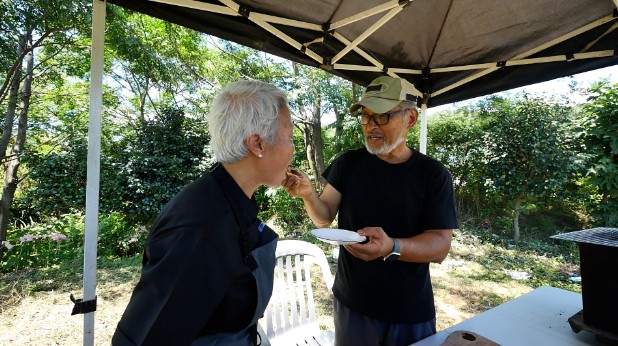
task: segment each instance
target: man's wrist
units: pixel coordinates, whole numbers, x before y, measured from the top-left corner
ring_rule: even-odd
[[[317,202],[315,201],[319,201],[319,196],[315,190],[313,188],[311,192],[309,195],[305,196],[300,196],[300,197],[306,205],[307,204],[313,204]]]
[[[392,242],[392,246],[389,248],[387,250],[381,257],[385,258],[391,253],[392,253],[395,247],[395,239],[390,237],[389,238]]]
[[[393,241],[393,247],[391,251],[384,256],[383,255],[383,260],[386,261],[394,261],[398,259],[400,255],[400,245],[399,240],[395,238],[391,238]]]

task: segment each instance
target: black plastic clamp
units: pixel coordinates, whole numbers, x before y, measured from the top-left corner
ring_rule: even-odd
[[[246,18],[248,18],[251,12],[249,8],[244,6],[239,6],[239,8],[238,13],[242,16]]]
[[[74,294],[70,294],[70,298],[71,300],[74,304],[71,315],[80,314],[84,314],[96,311],[97,305],[97,300],[96,295],[94,300],[84,301],[81,299],[77,299],[72,295]]]

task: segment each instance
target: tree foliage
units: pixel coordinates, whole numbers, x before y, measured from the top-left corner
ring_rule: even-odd
[[[206,147],[208,140],[202,124],[186,118],[182,109],[172,107],[162,110],[161,115],[150,121],[144,121],[129,140],[129,144],[126,149],[125,156],[127,160],[122,170],[128,178],[127,194],[124,199],[127,204],[126,213],[147,224],[152,222],[164,205],[183,187],[201,175],[205,168],[205,163],[207,158]]]
[[[457,197],[459,214],[472,214],[476,217],[484,217],[483,213],[486,209],[481,206],[486,205],[485,190],[485,177],[484,166],[478,163],[483,161],[486,152],[483,143],[484,132],[479,114],[467,106],[454,111],[445,112],[432,117],[428,125],[428,154],[447,166],[452,176]]]
[[[41,76],[48,74],[48,70],[54,68],[50,62],[57,55],[71,48],[75,48],[76,38],[87,26],[87,3],[83,1],[32,1],[11,0],[0,2],[0,10],[3,29],[0,33],[0,60],[4,77],[0,85],[0,109],[3,115],[2,134],[0,140],[0,156],[3,160],[4,180],[0,205],[0,241],[4,241],[8,232],[10,212],[19,184],[22,180],[20,170],[22,154],[26,152],[30,107],[33,102],[33,86]],[[0,247],[0,258],[4,250]]]
[[[595,212],[602,226],[611,227],[618,227],[618,84],[611,85],[607,82],[599,82],[591,87],[588,101],[584,106],[583,130],[581,136],[584,142],[587,157],[588,177],[590,181],[596,188],[600,196]]]
[[[214,95],[227,83],[240,79],[257,79],[275,84],[287,92],[295,125],[294,138],[296,153],[292,165],[306,171],[318,186],[321,172],[341,151],[364,146],[360,124],[348,115],[348,106],[360,96],[361,88],[324,71],[297,64],[109,4],[107,16],[100,199],[100,211],[110,216],[111,229],[125,229],[130,222],[148,227],[161,208],[180,188],[204,172],[210,161],[207,151],[208,140],[204,119]],[[588,224],[615,226],[618,221],[618,128],[617,86],[601,82],[588,91],[588,104],[574,108],[561,101],[526,95],[487,98],[477,103],[429,118],[428,154],[443,162],[453,174],[460,218],[476,227],[497,230],[513,226],[517,237],[520,212],[527,223],[542,211],[548,229],[580,216]],[[16,229],[30,223],[39,227],[48,220],[57,226],[54,220],[83,213],[85,197],[89,83],[90,5],[89,1],[44,1],[0,0],[0,62],[4,79],[0,83],[0,106],[4,121],[0,146],[7,154],[4,163],[16,156],[21,164],[13,166],[10,183],[17,183],[10,224],[20,237],[29,231]],[[275,221],[285,234],[295,234],[311,227],[301,202],[280,190],[260,189],[255,193],[263,218]],[[408,144],[415,148],[419,138],[418,124],[408,136]],[[31,93],[23,86],[27,75],[31,77]],[[28,57],[32,57],[33,67],[28,71]],[[16,131],[22,118],[22,132]],[[115,238],[115,230],[105,233]]]
[[[570,134],[566,130],[571,127],[563,126],[569,122],[570,107],[557,102],[549,102],[543,99],[524,94],[521,98],[513,99],[506,99],[495,97],[488,98],[480,107],[479,111],[484,123],[483,146],[486,150],[483,168],[487,179],[487,188],[498,192],[508,200],[512,201],[514,240],[519,241],[519,212],[532,210],[540,198],[551,196],[559,198],[573,170],[571,163],[574,155],[568,146]]]
[[[294,115],[295,125],[302,135],[303,140],[308,172],[315,179],[318,191],[326,184],[321,175],[332,155],[340,152],[347,138],[344,128],[346,124],[345,117],[348,112],[348,107],[352,103],[351,84],[325,71],[293,63],[293,72],[292,87],[289,92],[291,109]],[[324,137],[323,122],[328,115],[335,118],[334,124],[335,136],[330,140]]]

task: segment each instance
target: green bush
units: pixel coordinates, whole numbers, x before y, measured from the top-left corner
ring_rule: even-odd
[[[0,264],[1,272],[12,272],[26,268],[42,268],[81,258],[83,254],[84,230],[84,214],[77,212],[47,219],[41,222],[36,222],[21,228],[8,231],[7,241],[2,244],[5,252]],[[144,227],[132,225],[124,216],[118,213],[99,215],[98,248],[98,255],[108,257],[120,257],[131,256],[141,252],[147,233]]]
[[[1,264],[1,272],[11,272],[26,268],[37,268],[49,266],[72,260],[81,256],[83,245],[84,218],[81,213],[61,215],[57,218],[52,218],[40,223],[33,223],[25,227],[8,231],[7,240],[4,244],[5,251]]]
[[[302,199],[292,197],[282,189],[273,190],[269,189],[264,192],[264,199],[268,199],[268,203],[263,202],[260,217],[264,220],[273,220],[276,225],[282,228],[282,237],[291,236],[298,238],[308,230],[312,228],[312,224],[304,208]]]
[[[147,229],[143,226],[134,224],[123,215],[119,213],[114,212],[107,215],[103,215],[99,217],[98,252],[99,256],[114,257],[129,257],[141,252],[148,233]]]

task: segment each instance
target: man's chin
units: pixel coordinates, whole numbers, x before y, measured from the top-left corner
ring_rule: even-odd
[[[367,143],[365,143],[365,146],[368,152],[371,154],[377,155],[384,154],[385,149],[387,149],[385,145],[371,145]]]

